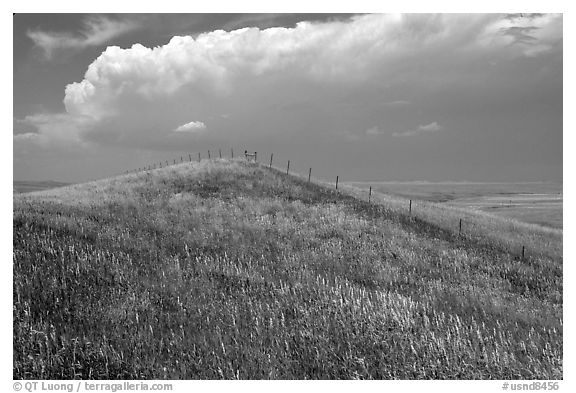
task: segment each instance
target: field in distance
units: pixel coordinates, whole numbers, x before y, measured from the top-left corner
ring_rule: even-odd
[[[54,188],[62,187],[71,184],[69,183],[59,182],[53,181],[47,180],[49,181],[13,181],[13,193],[25,193],[46,190]]]
[[[367,190],[371,185],[374,192],[396,195],[401,197],[442,203],[453,206],[477,210],[526,222],[554,228],[562,229],[563,192],[561,183],[545,182],[505,183],[454,182],[351,182],[347,184]]]
[[[484,214],[473,214],[444,204],[420,203],[410,216],[405,199],[378,194],[370,205],[357,189],[324,185],[241,160],[213,159],[173,166],[35,193],[14,194],[13,231],[13,379],[530,379],[563,379],[563,314],[562,231]],[[465,218],[464,233],[458,234],[458,219]],[[525,259],[519,254],[525,245]]]

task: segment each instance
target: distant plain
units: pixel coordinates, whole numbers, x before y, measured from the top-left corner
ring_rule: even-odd
[[[65,186],[71,184],[69,183],[60,182],[48,180],[46,181],[13,181],[13,193],[25,193],[46,190],[59,187]]]
[[[520,221],[558,229],[562,229],[563,223],[562,217],[563,195],[561,183],[543,182],[508,183],[450,182],[350,182],[346,184],[362,189],[368,189],[371,185],[374,192],[419,200],[441,203],[461,208],[483,211],[491,214],[514,219]]]

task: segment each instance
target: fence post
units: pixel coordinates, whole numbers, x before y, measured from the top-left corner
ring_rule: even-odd
[[[257,159],[257,152],[254,152],[254,159],[256,163],[258,162]]]
[[[288,160],[286,174],[287,175],[289,174],[290,160]]]
[[[168,164],[168,160],[166,160],[166,166],[170,165]]]
[[[460,219],[459,222],[459,237],[461,236],[462,226],[462,219]]]
[[[233,148],[231,148],[231,158],[234,158]]]
[[[173,162],[174,166],[176,163],[176,159],[174,159]]]
[[[372,188],[370,185],[369,193],[369,197],[368,202],[371,203],[371,198]]]
[[[189,162],[191,162],[191,154],[189,154]]]
[[[210,152],[208,149],[208,159],[210,159]]]
[[[221,149],[219,149],[219,158],[222,158]]]
[[[522,249],[522,260],[526,259],[525,258],[525,247],[523,244]]]
[[[271,153],[270,161],[269,168],[271,168],[273,160],[273,153]]]
[[[311,172],[312,168],[309,168],[309,171],[308,182],[310,182],[311,176]]]
[[[201,160],[201,154],[199,151],[198,156],[198,162],[202,161]]]
[[[338,187],[338,182],[339,176],[337,176],[336,179],[336,187],[335,187],[337,191]]]
[[[412,205],[412,201],[410,198],[409,207],[409,213],[411,216]]]
[[[183,162],[183,157],[181,155],[181,162]]]

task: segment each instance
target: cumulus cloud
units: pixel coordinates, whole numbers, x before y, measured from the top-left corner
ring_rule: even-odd
[[[166,45],[150,48],[137,43],[129,48],[108,47],[88,68],[82,80],[66,86],[64,102],[67,113],[54,121],[70,120],[70,124],[60,128],[73,134],[69,139],[80,138],[103,144],[121,143],[137,144],[143,141],[164,140],[169,132],[198,132],[199,128],[191,125],[189,129],[174,130],[174,124],[188,124],[189,118],[212,119],[223,113],[231,114],[237,120],[228,132],[267,132],[293,132],[296,116],[289,113],[272,115],[262,111],[262,105],[281,107],[287,103],[303,101],[306,93],[314,104],[328,99],[333,91],[350,92],[385,91],[392,84],[410,80],[412,91],[442,85],[458,85],[457,78],[469,85],[476,79],[452,70],[472,70],[487,59],[507,60],[540,54],[561,47],[562,35],[561,23],[554,22],[562,16],[536,16],[527,21],[493,14],[397,15],[370,14],[355,16],[347,20],[323,22],[300,22],[293,28],[246,28],[230,31],[217,30],[193,36],[175,36]],[[65,35],[62,44],[57,44],[53,35],[41,45],[49,55],[58,47],[81,47],[103,42],[134,27],[107,19],[88,23],[81,37]],[[523,32],[535,38],[520,45],[510,45],[514,38],[502,33],[505,28],[537,26]],[[387,101],[381,97],[372,101],[372,105],[407,106],[407,101]],[[436,132],[430,124],[401,135]],[[322,112],[301,108],[311,118]],[[347,125],[340,123],[333,131],[340,134]],[[57,134],[44,124],[43,135]],[[216,128],[211,125],[210,135],[217,135]],[[73,131],[72,127],[82,127],[82,131]],[[333,110],[325,114],[336,116]]]
[[[36,126],[31,122],[25,119],[21,119],[13,117],[13,134],[15,135],[32,134],[37,134],[38,130]]]
[[[30,132],[25,132],[27,133],[23,133],[15,134],[13,137],[15,142],[24,141],[34,141],[38,140],[39,136],[39,134],[38,133]]]
[[[428,124],[419,126],[418,131],[423,132],[435,132],[441,130],[442,128],[437,122],[433,122]]]
[[[494,21],[487,27],[485,32],[481,38],[481,42],[486,45],[507,45],[513,53],[519,53],[526,57],[535,57],[543,55],[551,51],[559,45],[562,45],[562,37],[563,19],[562,15],[554,14],[516,14],[511,16],[509,15]]]
[[[502,34],[510,36],[514,38],[516,43],[520,43],[529,44],[537,40],[534,36],[530,35],[532,31],[536,31],[538,27],[532,26],[527,26],[523,27],[517,26],[511,26],[513,27],[502,28],[501,30]]]
[[[174,132],[189,133],[196,133],[204,131],[207,127],[206,126],[203,122],[199,121],[191,121],[191,122],[181,125],[175,129],[174,128]]]
[[[377,135],[381,134],[379,127],[375,126],[366,130],[365,133],[367,135]]]
[[[246,28],[227,32],[220,30],[202,34],[195,38],[188,36],[172,38],[169,44],[151,49],[138,44],[126,49],[110,47],[90,65],[83,81],[67,85],[65,103],[69,113],[100,115],[113,111],[116,101],[134,95],[148,99],[169,96],[185,89],[197,95],[231,95],[246,83],[265,77],[275,83],[274,77],[291,77],[303,80],[354,85],[364,83],[379,74],[393,72],[419,53],[423,56],[439,48],[448,46],[460,36],[456,32],[463,23],[456,17],[435,17],[439,27],[434,29],[414,28],[425,17],[414,15],[375,15],[354,16],[348,21],[320,23],[300,22],[293,28],[272,28],[268,29]],[[477,22],[474,28],[481,29],[485,26]],[[472,17],[481,20],[487,16]]]
[[[428,134],[435,133],[443,129],[437,122],[433,122],[425,125],[421,125],[415,130],[411,130],[403,132],[399,132],[393,133],[393,136],[398,137],[414,136],[417,135]]]
[[[89,47],[98,46],[104,44],[117,37],[130,31],[137,29],[139,25],[135,20],[127,19],[113,19],[103,16],[93,16],[84,19],[82,28],[79,32],[75,34],[68,32],[50,32],[39,30],[31,30],[27,32],[28,37],[41,49],[46,59],[52,59],[57,52],[61,50],[80,50]]]
[[[27,116],[23,119],[16,119],[17,123],[26,127],[29,131],[18,133],[16,131],[13,137],[15,143],[33,143],[44,147],[53,145],[66,146],[74,145],[78,146],[85,145],[82,134],[93,124],[93,119],[83,116],[75,116],[67,114],[57,113],[55,114],[43,113]]]
[[[390,101],[382,103],[382,105],[392,107],[398,107],[410,105],[410,102],[406,100],[396,100],[394,101]]]

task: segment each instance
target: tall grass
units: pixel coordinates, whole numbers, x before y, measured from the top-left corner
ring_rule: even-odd
[[[562,259],[557,250],[544,250],[525,262],[477,228],[477,236],[460,238],[441,224],[444,210],[429,210],[430,217],[411,217],[386,203],[375,206],[343,193],[240,160],[205,160],[116,178],[14,197],[14,378],[53,379],[83,378],[260,379],[400,378],[473,379],[562,379]]]

